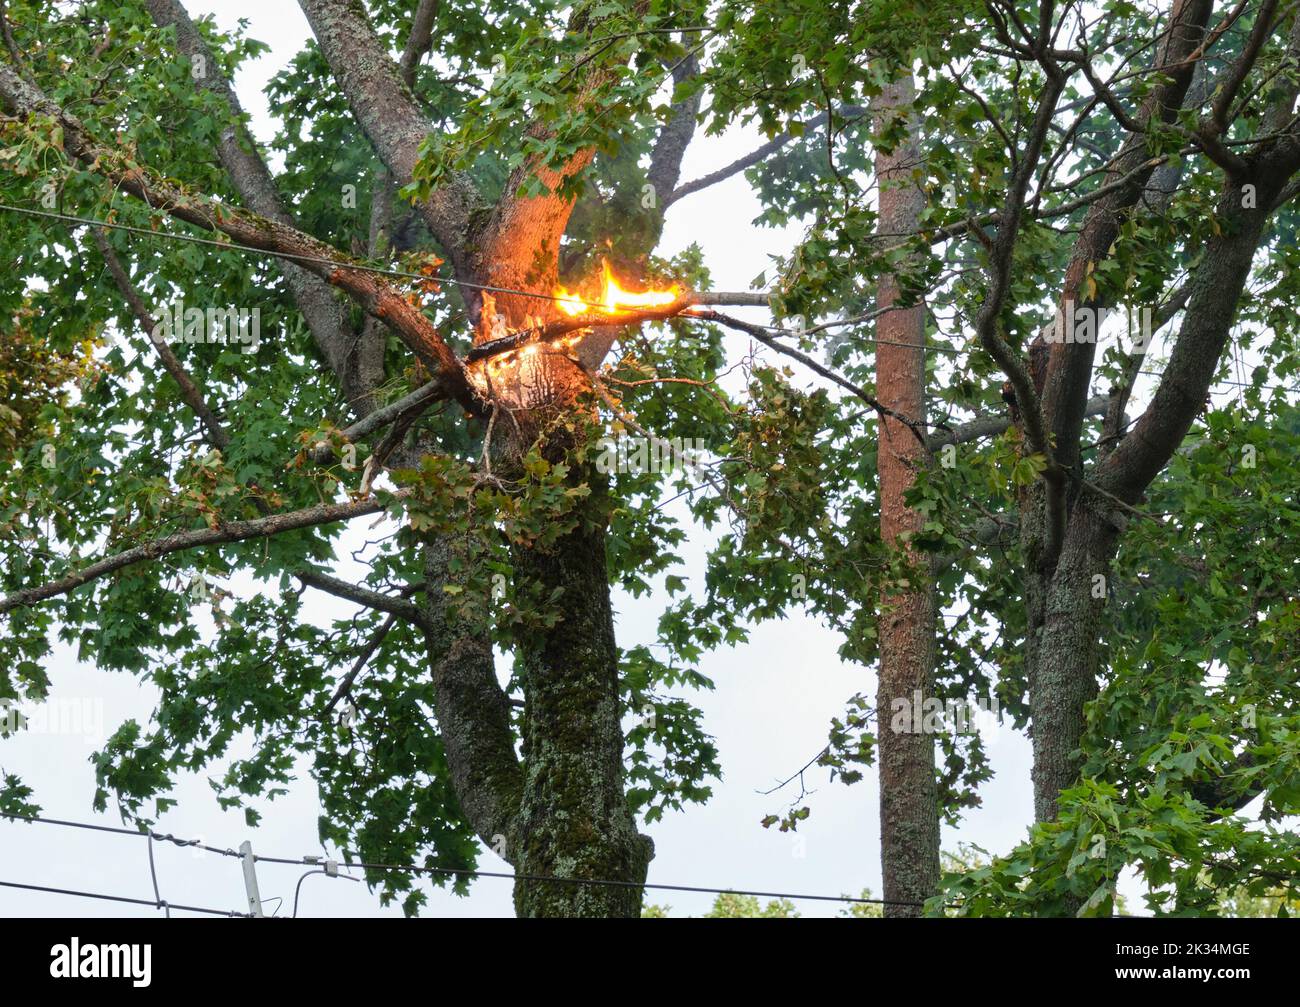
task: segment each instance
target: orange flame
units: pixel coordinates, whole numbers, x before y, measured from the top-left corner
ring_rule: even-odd
[[[671,304],[681,296],[680,288],[675,284],[668,290],[655,290],[640,292],[629,291],[621,287],[612,272],[606,260],[603,265],[603,291],[599,302],[591,303],[561,286],[556,288],[555,295],[560,310],[571,316],[600,312],[615,314],[622,310],[632,308],[661,307]]]

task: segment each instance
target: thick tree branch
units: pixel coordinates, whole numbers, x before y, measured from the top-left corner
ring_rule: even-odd
[[[1055,459],[1051,443],[1047,435],[1037,389],[1021,356],[1008,345],[999,332],[999,319],[1011,286],[1011,270],[1029,181],[1038,164],[1065,80],[1058,74],[1049,74],[1025,148],[1007,191],[995,236],[990,243],[989,289],[976,315],[975,326],[977,338],[1006,374],[1013,387],[1022,417],[1030,449],[1047,459],[1043,474],[1046,485],[1047,527],[1047,556],[1049,563],[1059,551],[1064,536],[1065,514],[1065,476]]]
[[[765,292],[707,291],[687,292],[682,298],[688,305],[769,307],[771,303],[771,295]]]
[[[1129,434],[1122,440],[1097,471],[1094,481],[1099,487],[1132,504],[1170,459],[1202,408],[1235,319],[1238,303],[1273,202],[1287,176],[1258,175],[1259,208],[1242,208],[1240,191],[1229,186],[1218,207],[1226,232],[1215,236],[1207,245],[1203,258],[1189,282],[1190,293],[1182,327],[1152,400]]]
[[[506,336],[479,343],[467,353],[466,360],[470,363],[502,354],[531,343],[548,343],[582,330],[614,329],[622,326],[635,325],[650,321],[660,321],[679,316],[692,306],[707,305],[768,306],[770,298],[768,294],[740,292],[685,292],[672,302],[660,307],[588,314],[558,318],[542,325],[525,328]],[[599,359],[592,363],[584,359],[584,366],[593,367],[599,365]]]
[[[1157,124],[1172,122],[1182,108],[1197,65],[1190,57],[1202,44],[1213,0],[1174,0],[1171,23],[1153,62],[1163,81],[1148,95],[1135,118],[1136,131],[1130,132],[1108,173],[1107,183],[1121,182],[1106,197],[1090,205],[1067,268],[1058,303],[1058,313],[1062,317],[1083,306],[1099,309],[1109,306],[1108,295],[1085,296],[1085,284],[1097,263],[1108,258],[1126,214],[1139,202],[1155,166],[1150,164],[1148,131]],[[1097,346],[1090,340],[1075,341],[1063,332],[1050,346],[1042,399],[1044,423],[1055,446],[1057,459],[1066,469],[1074,469],[1078,462],[1084,409]]]
[[[0,0],[0,34],[3,38],[4,45],[15,67],[24,79],[32,83],[33,79],[24,59],[18,48],[11,29],[5,0]]]
[[[412,19],[412,24],[407,40],[398,63],[399,74],[408,88],[414,91],[415,70],[421,58],[429,51],[432,41],[432,29],[438,15],[442,0],[420,0]]]
[[[72,591],[93,581],[139,563],[154,560],[173,553],[214,544],[224,544],[271,536],[284,532],[334,523],[381,512],[387,505],[374,497],[345,503],[323,504],[295,511],[269,515],[261,518],[226,522],[214,528],[195,529],[162,536],[104,558],[66,576],[38,587],[18,591],[0,599],[0,615],[22,606],[29,606]]]
[[[363,5],[342,0],[299,0],[322,53],[342,91],[357,122],[399,186],[410,182],[421,144],[432,128],[393,59],[369,23]],[[421,214],[459,274],[464,274],[465,236],[469,229],[470,215],[482,200],[470,177],[459,172],[448,185],[441,187],[420,205]],[[431,29],[433,12],[423,11]],[[413,29],[412,40],[421,45]]]
[[[230,109],[230,121],[220,132],[217,148],[219,158],[248,209],[288,227],[294,223],[268,169],[244,123],[245,116],[237,95],[180,0],[145,0],[155,24],[174,29],[180,50],[196,65],[202,65],[202,73],[194,78],[195,87],[219,97]],[[362,415],[368,410],[374,388],[382,381],[383,340],[375,338],[375,332],[359,340],[348,322],[347,313],[327,282],[296,263],[285,262],[281,264],[294,302],[303,316],[326,363],[337,376],[347,399]]]
[[[1270,133],[1279,133],[1294,125],[1292,121],[1297,95],[1300,89],[1300,41],[1300,16],[1293,16],[1286,46],[1280,64],[1284,74],[1279,82],[1266,110],[1263,119],[1265,130]]]
[[[1241,52],[1233,62],[1225,78],[1219,85],[1212,106],[1208,124],[1202,124],[1202,133],[1207,133],[1212,129],[1216,137],[1226,132],[1229,126],[1228,112],[1243,83],[1256,62],[1265,42],[1275,27],[1274,18],[1277,7],[1277,0],[1262,0],[1257,9],[1251,32]]]
[[[369,313],[382,319],[428,367],[447,381],[452,394],[473,412],[479,408],[477,397],[468,384],[462,363],[424,315],[383,278],[367,270],[351,268],[351,262],[334,248],[287,225],[184,191],[165,179],[155,178],[114,150],[98,145],[86,132],[82,124],[5,66],[0,64],[0,95],[7,107],[23,115],[43,115],[59,123],[63,130],[65,152],[72,158],[97,167],[97,171],[148,206],[206,230],[221,232],[238,242],[302,264],[313,273],[348,293]]]
[[[455,588],[465,591],[470,565],[466,541],[444,537],[432,542],[426,549],[424,606],[427,642],[435,690],[435,713],[454,788],[465,816],[482,840],[500,850],[503,838],[506,859],[517,863],[515,828],[524,787],[523,770],[515,751],[515,734],[510,701],[496,678],[492,646],[484,627],[468,625],[457,607]]]
[[[652,150],[647,179],[656,195],[660,220],[673,199],[674,191],[679,179],[684,155],[695,133],[697,116],[700,108],[702,93],[697,91],[672,107],[670,118],[661,129]],[[674,85],[678,86],[698,74],[698,59],[692,54],[672,69]]]

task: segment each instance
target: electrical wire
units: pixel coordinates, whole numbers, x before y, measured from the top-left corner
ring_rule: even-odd
[[[439,277],[359,263],[341,262],[335,258],[284,252],[273,252],[239,243],[168,231],[162,231],[86,217],[0,203],[0,210],[40,217],[83,226],[108,228],[149,237],[198,244],[223,250],[253,253],[263,257],[267,255],[299,262],[321,264],[391,277],[446,284],[486,292],[507,294],[568,304],[573,298],[543,293],[476,283],[449,277]],[[957,354],[965,352],[958,348],[870,339],[865,339],[869,342]],[[784,335],[797,337],[801,333],[781,327],[754,323],[754,327]],[[848,323],[833,322],[821,323],[826,326]],[[681,318],[692,318],[690,314],[682,314]]]
[[[307,872],[301,876],[295,886],[292,918],[298,918],[299,898],[302,884],[305,879],[315,874],[322,874],[346,879],[360,883],[362,879],[342,874],[331,874],[326,868],[322,867]],[[255,859],[258,859],[255,854]]]
[[[329,265],[390,277],[441,283],[485,292],[506,294],[556,302],[568,302],[570,298],[538,292],[481,284],[449,277],[439,277],[358,263],[341,262],[334,258],[283,252],[273,252],[238,243],[168,231],[161,231],[93,218],[0,203],[0,210],[61,221],[82,226],[102,227],[150,237],[199,244],[223,250],[253,253],[262,256],[269,255],[294,261]],[[916,344],[862,337],[865,342],[960,355],[967,350],[934,344]],[[756,327],[779,335],[799,337],[800,332],[779,326],[752,323]],[[1261,388],[1295,392],[1300,390],[1286,386],[1264,384]],[[1247,383],[1224,380],[1213,384],[1248,387]],[[1158,372],[1143,370],[1143,374],[1161,376]],[[822,325],[841,324],[833,321]],[[691,318],[690,313],[678,317]]]
[[[310,871],[303,874],[295,885],[293,907],[292,918],[296,919],[298,917],[299,901],[302,883],[306,878],[316,874],[324,874],[327,872],[322,868]]]
[[[433,872],[445,874],[465,874],[475,877],[487,877],[538,882],[648,889],[713,894],[731,894],[775,898],[851,903],[922,907],[925,903],[917,902],[856,897],[682,885],[601,879],[571,878],[526,874],[443,868],[424,868],[409,866],[341,862],[339,866],[357,869],[392,870],[408,870],[414,872]]]
[[[122,896],[14,882],[0,881],[0,887],[56,894],[62,894],[107,901],[147,906],[157,908],[153,901]],[[251,918],[251,914],[230,910],[223,910],[173,903],[170,907],[179,910],[204,914],[235,918]]]
[[[339,861],[339,868],[380,871],[408,871],[414,873],[494,878],[538,882],[720,894],[732,894],[817,901],[921,907],[921,902],[856,897],[695,886],[603,879],[575,878],[487,871],[464,868],[431,867]],[[224,856],[242,857],[237,851],[209,846],[197,841],[180,840],[169,834],[162,835],[123,828],[4,812],[0,818],[18,819],[30,822],[134,836],[145,836],[170,841],[181,846],[191,846]],[[306,865],[315,867],[321,863],[321,857],[286,858],[253,854],[254,861],[282,865]],[[305,877],[318,872],[314,869],[299,879],[299,886]]]
[[[0,210],[52,219],[84,226],[108,228],[155,238],[160,238],[209,246],[223,250],[252,253],[306,263],[314,263],[393,277],[448,284],[486,292],[508,294],[558,302],[570,300],[555,295],[475,283],[453,278],[439,277],[359,263],[353,263],[329,257],[270,251],[238,243],[167,231],[160,231],[93,218],[0,203]]]
[[[167,918],[171,919],[170,907],[161,897],[157,874],[153,848],[154,837],[151,832],[148,836],[148,856],[150,871],[157,907],[163,908]]]
[[[0,812],[0,818],[18,819],[35,823],[55,825],[136,837],[149,837],[155,840],[170,842],[177,846],[196,848],[223,856],[240,857],[241,853],[231,848],[223,849],[204,844],[198,839],[182,839],[171,834],[118,827],[25,815],[17,812]]]

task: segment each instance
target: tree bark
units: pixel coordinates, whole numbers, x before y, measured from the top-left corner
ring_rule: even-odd
[[[935,642],[935,599],[928,561],[898,541],[902,534],[920,530],[924,518],[906,506],[903,496],[912,485],[916,468],[926,463],[926,449],[902,422],[882,415],[878,423],[878,465],[881,538],[886,544],[900,546],[916,572],[906,586],[892,585],[882,591],[877,626],[879,649],[877,705],[883,898],[886,916],[920,916],[920,903],[936,893],[939,871],[939,830],[933,735],[924,731],[924,701],[932,695]],[[876,396],[885,407],[917,421],[923,417],[925,406],[925,308],[921,306],[884,313],[877,322]],[[880,195],[879,228],[886,233],[910,233],[917,228],[925,197],[911,181],[911,171],[921,155],[914,126],[908,140],[889,154],[877,153],[876,170]],[[877,119],[886,119],[894,108],[906,108],[913,101],[914,85],[910,74],[885,89],[877,104]],[[878,287],[878,308],[894,304],[901,294],[896,276],[885,276]]]
[[[515,837],[519,874],[625,882],[626,886],[547,883],[523,879],[516,882],[515,905],[520,917],[638,917],[653,842],[639,833],[624,794],[624,772],[618,664],[606,563],[607,492],[597,471],[575,466],[569,480],[575,485],[584,481],[593,491],[580,505],[579,525],[549,549],[517,549],[514,556],[516,577],[562,591],[558,601],[560,620],[554,628],[522,642],[516,651],[517,671],[526,695],[523,722],[524,787]]]
[[[486,625],[466,625],[458,619],[448,587],[465,587],[473,563],[468,541],[441,537],[430,542],[425,549],[425,603],[426,634],[435,690],[435,712],[454,788],[463,813],[482,841],[512,861],[510,840],[522,793],[522,769],[515,751],[509,699],[497,681],[492,648]]]
[[[1107,515],[1085,500],[1074,507],[1058,564],[1050,577],[1031,576],[1034,586],[1030,593],[1032,648],[1028,651],[1033,745],[1032,775],[1036,821],[1044,822],[1056,819],[1058,794],[1077,783],[1082,762],[1080,747],[1085,724],[1085,705],[1097,696],[1098,635],[1106,596],[1107,580],[1118,529]]]
[[[1075,487],[1060,557],[1052,564],[1041,563],[1043,512],[1041,491],[1029,495],[1021,514],[1028,587],[1029,627],[1026,656],[1031,695],[1036,819],[1047,822],[1057,817],[1059,793],[1078,782],[1086,703],[1097,695],[1098,656],[1097,643],[1106,596],[1106,581],[1124,518],[1097,493]],[[1258,207],[1243,207],[1239,188],[1228,184],[1218,208],[1224,231],[1210,242],[1193,276],[1186,317],[1155,396],[1139,422],[1088,478],[1103,492],[1132,505],[1167,463],[1201,409],[1236,316],[1238,303],[1269,216],[1267,209],[1286,176],[1282,172],[1270,173],[1260,166]]]
[[[556,423],[585,409],[580,400],[592,387],[582,361],[587,341],[609,347],[598,328],[573,349],[523,352],[491,375],[490,393],[499,418],[493,423],[493,470],[507,477],[519,476],[521,455],[536,446],[551,464],[569,464],[568,485],[591,489],[575,506],[576,527],[551,545],[515,546],[511,555],[516,585],[553,605],[558,620],[550,627],[529,630],[514,644],[515,670],[524,694],[522,724],[522,793],[505,852],[520,876],[515,889],[516,912],[523,917],[638,917],[653,842],[639,833],[625,797],[618,649],[615,640],[606,552],[609,500],[605,476],[574,459],[582,424]],[[537,249],[550,249],[549,270],[555,270],[555,248],[547,243],[564,230],[558,218],[569,213],[572,205],[558,197],[537,197],[522,209],[492,271],[479,274],[480,282],[498,282],[503,275],[521,276],[538,265]],[[502,296],[484,300],[497,324],[512,332],[540,319],[553,320],[556,313],[552,303]],[[480,321],[480,339],[490,321],[486,309]],[[569,882],[538,881],[539,876],[575,879]],[[583,884],[584,879],[618,884]]]

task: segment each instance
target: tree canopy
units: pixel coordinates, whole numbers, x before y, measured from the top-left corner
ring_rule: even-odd
[[[180,0],[0,4],[0,248],[10,264],[0,288],[0,701],[37,702],[58,689],[45,668],[54,635],[99,669],[138,676],[160,690],[158,708],[118,726],[96,757],[96,805],[147,825],[169,809],[176,775],[227,762],[216,800],[256,816],[306,765],[322,799],[321,839],[368,862],[470,870],[485,845],[527,877],[605,879],[623,888],[520,881],[515,904],[522,915],[636,915],[653,845],[636,826],[712,797],[719,755],[691,692],[710,687],[709,657],[761,622],[803,609],[834,630],[863,677],[811,766],[851,785],[878,764],[933,782],[933,800],[886,811],[885,902],[942,915],[1113,914],[1120,876],[1135,875],[1148,913],[1287,912],[1300,866],[1299,539],[1295,198],[1300,191],[1300,18],[1291,2],[697,2],[466,3],[300,0],[314,38],[269,84],[275,138],[258,145],[231,82],[263,43],[190,16]],[[703,252],[659,253],[665,213],[742,172],[768,226],[800,226],[799,244],[743,291],[715,291]],[[939,863],[938,822],[956,826],[998,767],[959,713],[978,705],[1033,738],[1036,823],[1022,844],[978,862]],[[681,177],[691,139],[756,126],[767,142],[708,177]],[[661,609],[654,646],[615,639],[611,587]],[[868,677],[908,659],[917,687],[872,701]],[[367,879],[414,914],[427,896],[398,870]],[[797,830],[816,802],[777,797],[763,827]],[[357,614],[322,627],[310,617],[314,592],[347,598]],[[0,813],[39,809],[40,795],[6,774]],[[347,521],[377,529],[348,565],[335,546]],[[713,916],[783,916],[787,908],[726,898]],[[708,537],[702,569],[685,559],[684,544]]]

